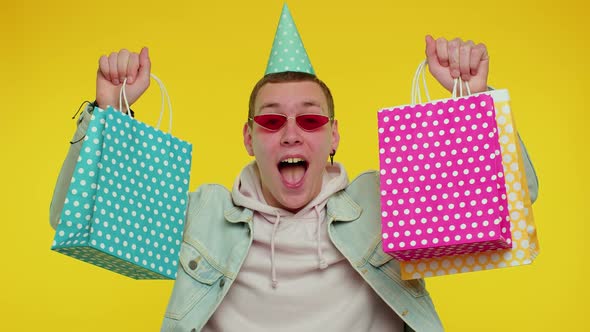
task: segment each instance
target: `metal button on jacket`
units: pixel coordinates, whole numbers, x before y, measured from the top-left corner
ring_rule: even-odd
[[[197,268],[198,264],[199,263],[195,260],[193,260],[189,262],[189,267],[191,270],[195,270]]]

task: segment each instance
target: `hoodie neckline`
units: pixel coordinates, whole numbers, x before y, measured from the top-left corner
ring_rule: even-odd
[[[278,282],[276,263],[279,257],[275,257],[277,241],[277,235],[281,230],[280,226],[283,220],[292,219],[299,221],[306,219],[312,214],[316,223],[316,240],[318,269],[322,270],[328,267],[321,244],[322,233],[327,231],[325,222],[327,218],[327,205],[332,196],[345,189],[348,185],[348,180],[346,172],[340,164],[326,167],[322,175],[321,191],[307,204],[295,213],[287,210],[269,205],[264,198],[261,183],[261,177],[256,163],[252,162],[244,168],[234,184],[232,192],[232,198],[235,205],[242,206],[252,211],[253,219],[262,222],[272,224],[269,243],[271,284],[272,288],[277,288]]]
[[[329,197],[326,206],[326,213],[333,221],[349,222],[358,219],[362,211],[361,206],[352,199],[344,189],[335,193]],[[238,204],[234,201],[234,205],[223,212],[226,220],[231,223],[252,223],[254,211],[251,209]],[[234,184],[233,191],[238,190],[239,186],[240,177],[239,175]],[[343,167],[337,163],[334,164],[337,165],[344,171]],[[256,162],[252,162],[245,167],[245,168],[255,163]]]

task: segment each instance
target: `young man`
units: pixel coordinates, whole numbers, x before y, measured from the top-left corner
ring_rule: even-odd
[[[256,161],[245,167],[237,179],[231,192],[220,186],[206,184],[190,195],[179,270],[162,329],[170,331],[441,331],[442,326],[422,280],[401,281],[399,263],[381,251],[379,180],[375,172],[364,173],[349,183],[343,166],[327,160],[337,151],[339,141],[338,124],[334,117],[334,103],[328,87],[315,76],[310,64],[299,69],[278,67],[271,56],[267,73],[254,87],[250,99],[248,120],[243,129],[245,149]],[[429,35],[426,39],[426,52],[431,73],[448,90],[452,89],[453,79],[460,76],[470,84],[473,93],[487,90],[488,58],[485,46],[468,41],[439,39],[435,41]],[[138,54],[122,50],[100,58],[97,79],[97,106],[104,109],[108,105],[117,105],[122,81],[127,78],[127,95],[130,103],[136,101],[149,86],[150,62],[146,48]],[[52,226],[57,224],[64,196],[80,147],[73,145],[62,170],[52,205]],[[90,106],[82,116],[76,137],[83,135],[89,121]],[[285,6],[282,17],[291,18]]]

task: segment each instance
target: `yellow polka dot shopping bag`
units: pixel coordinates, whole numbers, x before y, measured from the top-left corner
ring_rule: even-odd
[[[162,111],[157,127],[152,127],[133,118],[129,115],[118,111],[109,106],[106,110],[95,108],[76,164],[52,246],[52,250],[135,279],[175,279],[185,217],[192,156],[192,145],[159,129],[164,109],[164,96],[168,99],[170,117],[169,132],[172,124],[172,111],[169,97],[161,81],[152,75],[159,84],[162,91]],[[120,95],[126,99],[124,94],[124,84]]]
[[[400,261],[403,280],[528,264],[536,257],[539,249],[525,174],[521,149],[510,109],[508,91],[498,90],[457,98],[455,90],[452,98],[422,104],[419,84],[421,75],[424,82],[424,89],[429,100],[424,77],[425,63],[421,63],[414,78],[411,105],[383,109],[378,112],[379,126],[383,250]]]

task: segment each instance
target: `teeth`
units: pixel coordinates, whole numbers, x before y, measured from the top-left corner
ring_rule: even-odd
[[[305,161],[301,158],[288,158],[283,160],[280,162],[289,163],[296,163]]]

